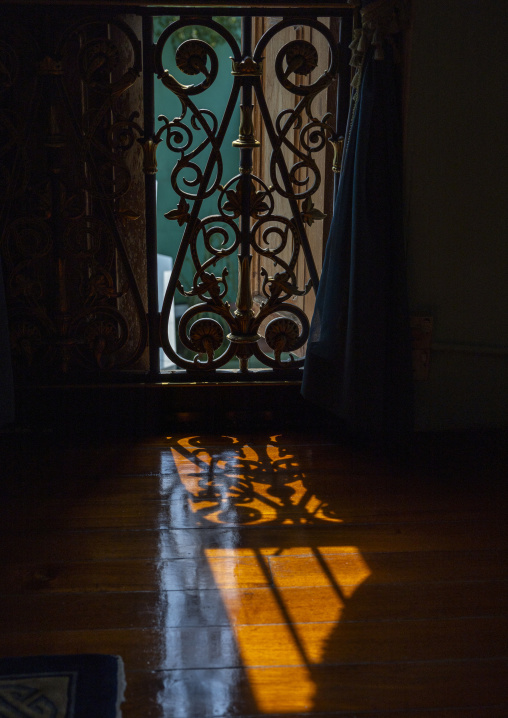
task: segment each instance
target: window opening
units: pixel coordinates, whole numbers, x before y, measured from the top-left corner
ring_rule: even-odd
[[[6,80],[0,88],[0,122],[3,128],[5,198],[0,215],[0,242],[15,371],[20,381],[96,381],[160,379],[160,369],[172,369],[177,382],[191,377],[244,379],[299,375],[320,267],[324,232],[312,233],[329,219],[331,199],[318,194],[331,183],[331,165],[327,140],[344,134],[349,91],[348,50],[353,10],[343,2],[332,8],[344,33],[340,43],[329,18],[315,18],[309,8],[295,8],[295,17],[269,18],[267,10],[236,8],[241,20],[222,8],[185,8],[189,15],[167,18],[166,9],[144,7],[130,14],[71,10],[49,15],[42,5],[23,17],[10,10],[0,34]],[[338,126],[329,113],[338,70],[340,79]]]
[[[190,151],[196,151],[205,138],[203,128],[191,127],[192,141],[179,124],[165,133],[165,139],[157,151],[158,170],[156,178],[157,202],[157,232],[158,278],[165,283],[159,289],[159,311],[161,311],[164,296],[181,238],[179,218],[171,221],[171,208],[177,208],[181,198],[172,185],[172,177],[179,153],[176,149],[185,146],[185,140],[191,140]],[[193,49],[192,41],[197,40],[210,46],[217,55],[218,65],[217,77],[213,86],[200,93],[199,107],[205,107],[217,118],[221,118],[224,108],[224,98],[231,83],[231,49],[222,35],[212,28],[191,24],[180,27],[170,35],[164,46],[162,57],[162,65],[180,83],[189,84],[189,77],[177,64],[182,62],[182,52],[178,53],[179,45]],[[196,353],[183,345],[177,334],[177,324],[185,312],[200,301],[197,296],[186,296],[177,291],[170,312],[168,322],[168,337],[170,345],[187,360],[192,360]],[[221,155],[224,175],[232,178],[238,171],[238,151],[231,145],[237,136],[239,123],[240,109],[238,103],[233,112],[224,139]],[[172,122],[182,111],[177,97],[161,82],[156,82],[154,87],[155,116],[161,122]],[[237,43],[241,43],[241,17],[221,16],[214,20],[231,33]],[[183,170],[179,179],[186,185],[198,171],[203,173],[206,163],[206,150],[195,154],[196,172],[190,167]],[[191,287],[195,269],[189,252],[184,258],[180,278],[183,287]],[[221,274],[226,269],[230,278],[236,274],[236,257],[230,253],[215,265],[215,274]],[[163,31],[170,25],[178,20],[178,16],[163,16],[154,18],[154,43],[158,41]],[[204,197],[199,214],[200,220],[216,213],[216,201],[214,195]],[[176,369],[176,364],[160,349],[161,370]],[[205,312],[203,318],[218,319],[223,331],[227,331],[227,325],[222,318]],[[198,255],[207,258],[211,256],[202,242],[197,247]],[[233,304],[235,300],[234,288],[231,284],[225,299]],[[183,141],[179,142],[176,136],[181,130]]]
[[[324,177],[332,177],[329,142],[337,139],[337,128],[329,108],[329,88],[336,95],[335,81],[340,67],[339,45],[326,18],[195,17],[158,17],[154,19],[155,109],[154,145],[157,149],[157,251],[159,255],[159,275],[170,279],[159,291],[161,370],[177,369],[209,376],[228,370],[243,377],[255,370],[292,373],[302,368],[313,302],[308,300],[317,288],[323,248],[323,232],[315,229],[326,219]],[[327,168],[319,154],[329,160]]]

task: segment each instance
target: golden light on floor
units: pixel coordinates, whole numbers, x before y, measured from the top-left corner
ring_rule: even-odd
[[[206,517],[206,522],[217,524],[229,524],[254,525],[276,520],[282,524],[305,524],[316,521],[341,522],[328,508],[327,503],[309,494],[304,482],[305,477],[293,455],[281,453],[282,449],[275,443],[260,447],[240,443],[235,437],[223,437],[231,446],[222,446],[219,452],[220,457],[214,457],[207,448],[200,445],[200,436],[194,436],[179,440],[171,450],[180,478],[188,493],[191,509],[198,516]],[[274,436],[272,440],[276,442],[278,437]]]
[[[307,710],[312,706],[316,689],[312,670],[323,661],[328,642],[341,617],[345,604],[371,573],[357,547],[334,545],[296,545],[290,548],[264,545],[254,547],[207,548],[205,553],[214,581],[220,592],[240,653],[242,663],[259,710],[265,713],[293,713]],[[275,435],[267,446],[260,447],[243,444],[232,436],[214,455],[201,444],[199,437],[187,437],[171,449],[180,478],[187,491],[189,503],[199,525],[220,524],[235,526],[264,524],[290,527],[341,522],[322,500],[308,491],[303,473],[293,455],[286,454],[277,443]],[[276,677],[291,665],[291,685],[286,687]],[[312,595],[318,587],[322,600],[316,610],[312,611]]]
[[[303,547],[281,550],[275,547],[258,550],[250,549],[209,549],[205,551],[216,584],[219,588],[238,644],[244,666],[259,709],[266,713],[295,712],[310,709],[315,691],[311,668],[322,661],[327,642],[340,619],[345,602],[371,573],[359,551],[353,547]],[[329,588],[326,604],[326,620],[312,622],[312,616],[301,616],[301,606],[312,604],[311,600],[302,599],[301,591],[312,592],[317,585]],[[258,591],[263,591],[263,584],[267,586],[262,595],[264,624],[252,624],[256,617],[246,617],[243,602],[246,587],[258,586]],[[273,681],[259,681],[259,668],[275,672],[281,666],[291,666],[293,679],[290,691],[273,692]],[[273,585],[268,585],[271,576]]]

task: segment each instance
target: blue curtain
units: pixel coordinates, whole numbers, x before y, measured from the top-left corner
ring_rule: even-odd
[[[382,59],[374,59],[380,50],[371,45],[364,58],[355,110],[351,121],[342,170],[309,339],[302,388],[303,397],[337,414],[339,424],[354,435],[365,437],[397,438],[412,430],[412,380],[410,335],[406,281],[402,207],[402,130],[401,126],[399,69],[394,61],[392,44],[384,42]]]
[[[15,417],[14,393],[10,346],[8,327],[8,320],[7,309],[5,299],[4,285],[1,261],[0,258],[0,427],[13,422]]]

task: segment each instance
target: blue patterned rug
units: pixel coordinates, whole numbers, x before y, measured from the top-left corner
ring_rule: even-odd
[[[23,657],[17,658],[0,658],[0,718],[27,718],[27,716],[41,718],[121,718],[120,705],[123,699],[125,685],[123,663],[119,657],[105,655],[85,654],[83,655]]]

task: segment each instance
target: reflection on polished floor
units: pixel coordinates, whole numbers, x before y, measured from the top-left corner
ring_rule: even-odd
[[[123,718],[204,718],[234,716],[331,716],[373,718],[505,718],[508,714],[508,584],[505,489],[507,454],[502,437],[425,437],[403,459],[391,459],[297,431],[206,434],[189,431],[137,441],[85,439],[68,443],[34,437],[1,438],[3,473],[1,491],[0,655],[100,652],[122,655],[126,666],[127,690]]]

